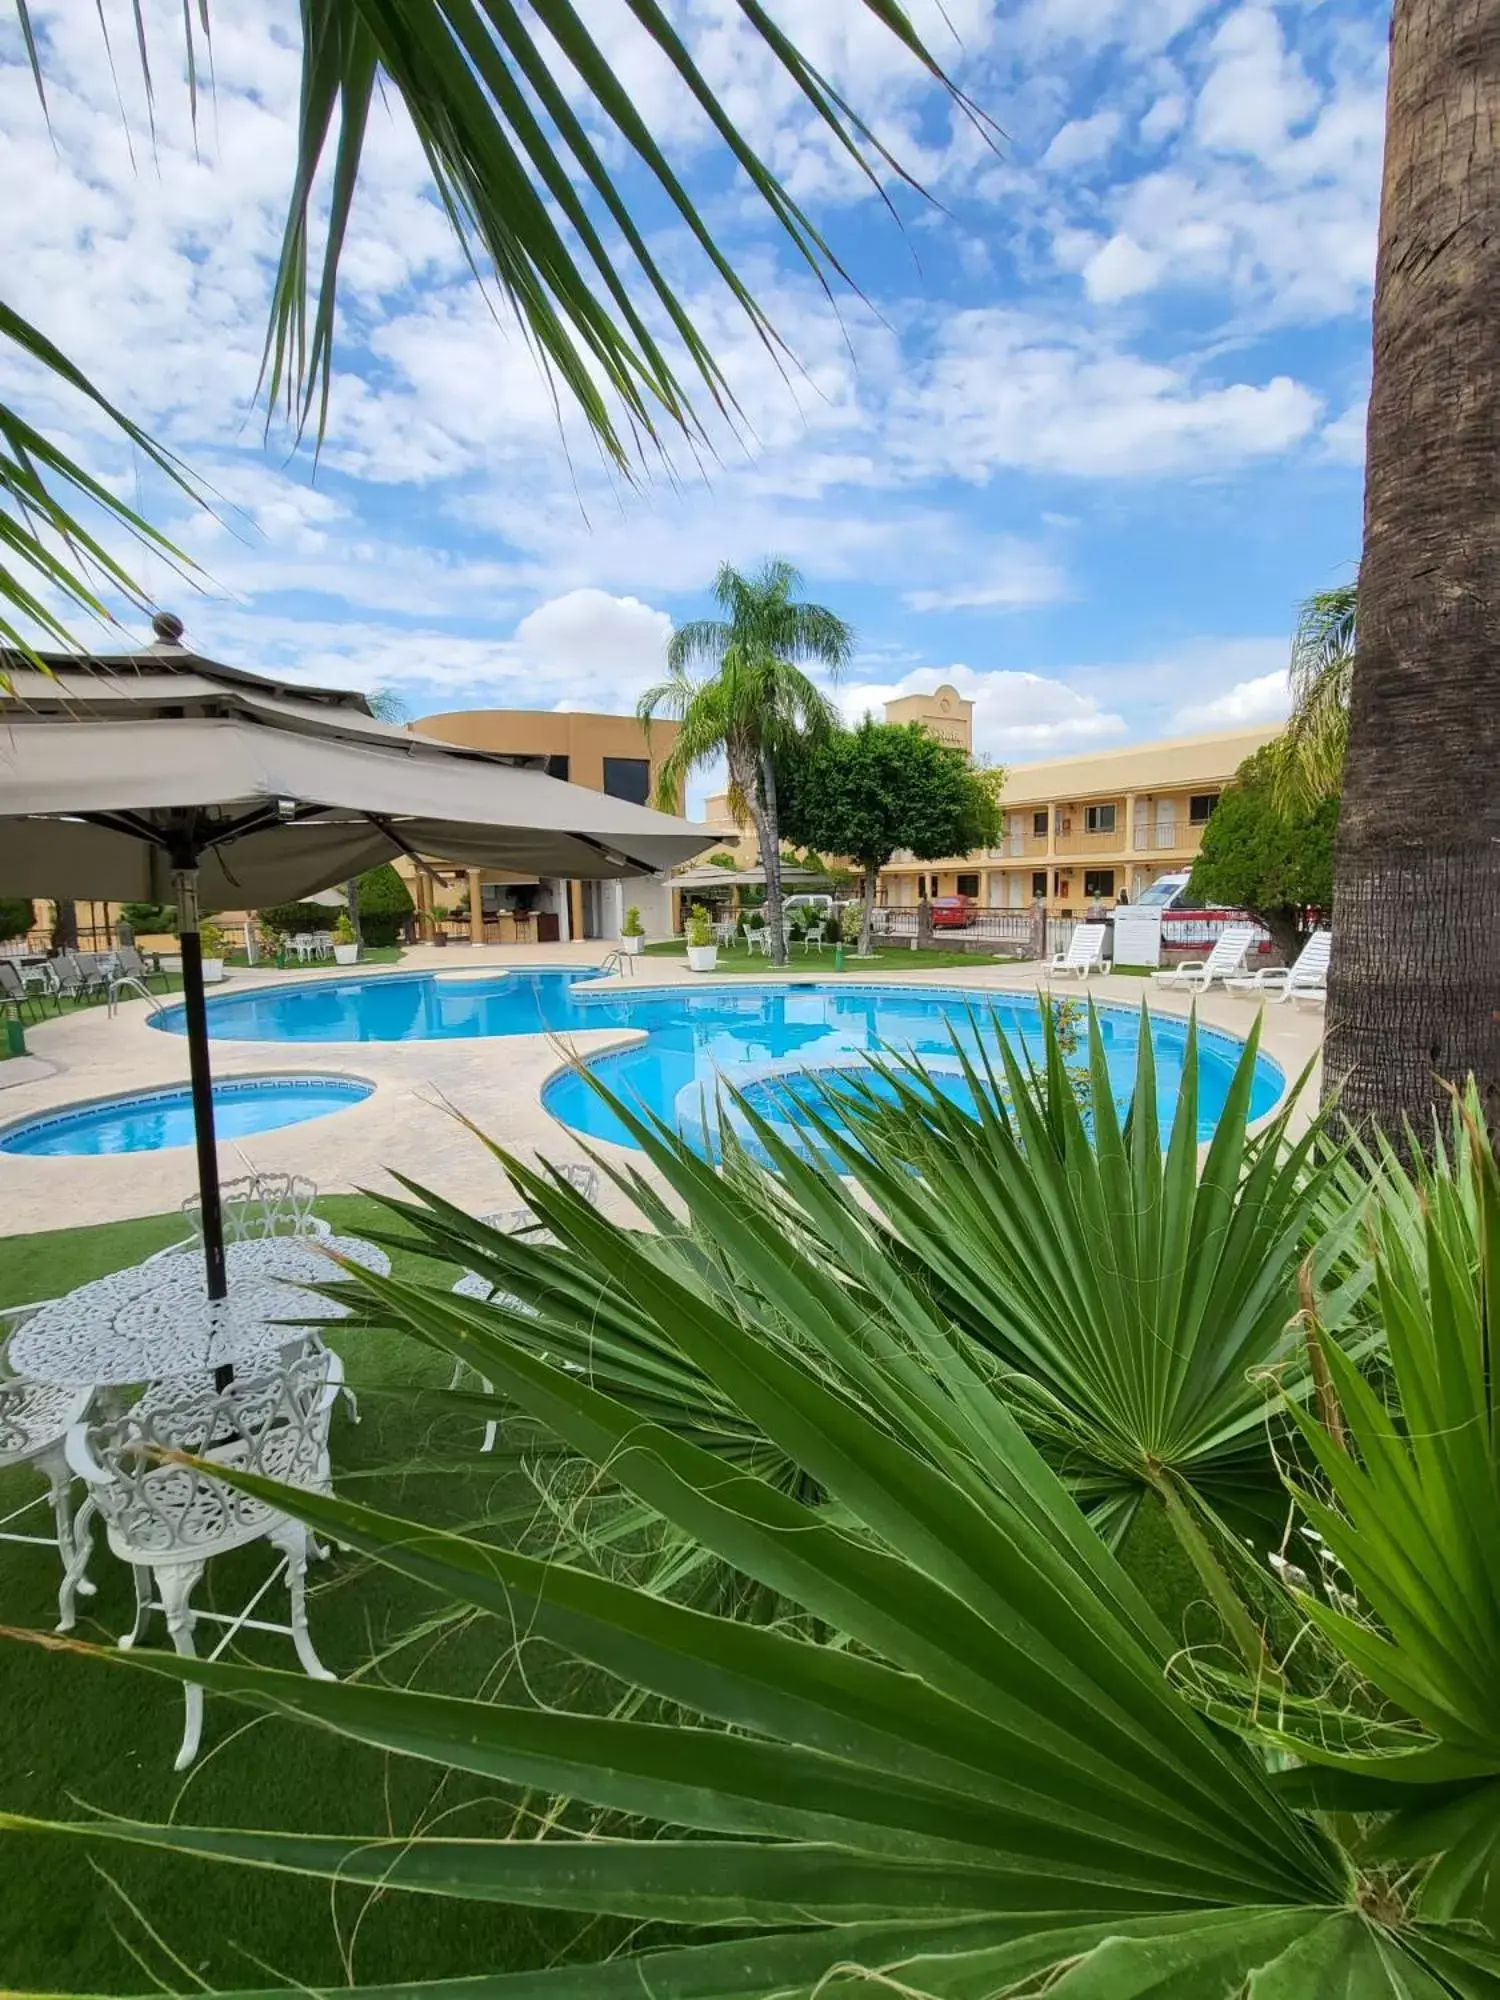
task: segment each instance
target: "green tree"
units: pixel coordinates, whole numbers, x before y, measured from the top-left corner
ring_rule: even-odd
[[[1357,581],[1309,596],[1300,607],[1289,669],[1293,705],[1286,729],[1276,744],[1277,796],[1288,811],[1305,811],[1340,793],[1347,742],[1356,646]]]
[[[25,937],[34,926],[35,918],[34,905],[30,899],[0,897],[0,943],[8,942],[18,937]]]
[[[609,460],[622,469],[673,434],[702,438],[697,398],[732,410],[732,393],[687,305],[668,279],[605,160],[627,162],[697,243],[756,335],[774,351],[781,345],[767,316],[720,248],[595,36],[572,5],[520,10],[505,0],[302,0],[302,80],[300,122],[279,265],[274,277],[264,374],[269,405],[283,404],[297,429],[325,426],[338,321],[336,290],[373,112],[395,98],[407,111],[449,220],[471,265],[520,323],[551,378],[568,392]],[[147,595],[85,521],[95,513],[180,570],[194,566],[146,520],[13,409],[0,403],[0,535],[20,563],[0,565],[0,644],[26,648],[28,627],[68,646],[67,609],[109,619],[100,589],[116,589],[144,609]],[[805,264],[825,282],[843,271],[818,229],[737,128],[663,8],[619,0],[613,11],[644,33]],[[874,187],[900,166],[759,5],[741,0],[740,12],[776,67]],[[166,477],[198,499],[184,466],[98,391],[43,333],[0,302],[0,343],[87,402]],[[981,122],[892,0],[862,2],[977,125]],[[194,118],[201,77],[209,73],[209,0],[180,10]],[[21,31],[44,107],[49,40],[33,31],[27,0],[17,0]],[[135,11],[147,96],[151,88],[145,15]],[[560,51],[579,92],[558,75]]]
[[[787,963],[783,926],[777,761],[799,741],[818,742],[837,729],[837,715],[826,695],[809,679],[803,667],[815,664],[836,677],[851,657],[853,629],[827,608],[795,600],[800,574],[785,561],[772,560],[748,578],[724,563],[715,578],[713,594],[726,616],[690,622],[674,632],[668,653],[669,678],[643,694],[638,711],[647,727],[662,712],[679,721],[679,734],[659,773],[657,803],[676,809],[689,774],[722,755],[727,761],[731,810],[754,823],[766,879],[766,902],[773,962]],[[693,670],[706,666],[713,671],[700,679]]]
[[[1191,892],[1202,900],[1244,907],[1262,922],[1289,963],[1307,935],[1306,910],[1328,910],[1332,896],[1332,854],[1339,809],[1335,798],[1293,811],[1282,804],[1278,791],[1279,762],[1276,745],[1268,745],[1243,762],[1207,824],[1190,883]]]
[[[414,902],[406,883],[391,864],[383,864],[362,874],[354,885],[358,899],[360,931],[363,943],[377,947],[393,945],[399,941],[403,924],[414,910]]]
[[[898,849],[908,849],[921,861],[964,854],[998,840],[1000,772],[974,769],[963,752],[943,744],[919,723],[889,724],[866,718],[855,730],[838,732],[822,743],[787,757],[783,782],[783,824],[791,835],[822,851],[849,855],[861,871],[863,906],[859,949],[868,953],[879,872]]]

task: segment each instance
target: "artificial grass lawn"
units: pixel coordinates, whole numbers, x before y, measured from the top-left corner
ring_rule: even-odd
[[[827,945],[821,953],[815,949],[805,954],[795,940],[789,948],[790,964],[785,968],[775,967],[765,956],[737,947],[720,949],[714,975],[737,974],[788,976],[848,977],[855,980],[877,972],[910,972],[920,970],[987,966],[997,961],[994,955],[937,949],[917,950],[904,947],[879,949],[866,958],[856,957],[853,947],[845,947],[844,973],[836,974],[833,945]],[[645,946],[644,956],[685,960],[687,946],[675,940]]]
[[[0,1990],[95,1993],[292,1984],[345,1985],[550,1964],[588,1931],[589,1956],[625,1934],[569,1916],[408,1895],[376,1896],[297,1878],[26,1834],[7,1834],[0,1855]],[[389,1834],[439,1826],[448,1834],[493,1834],[534,1825],[499,1788],[264,1716],[209,1695],[201,1758],[182,1778],[171,1772],[181,1729],[181,1690],[148,1674],[0,1640],[0,1813],[82,1820],[95,1808],[135,1818]],[[480,1423],[426,1398],[448,1382],[448,1362],[398,1334],[358,1336],[341,1345],[363,1421],[334,1417],[333,1461],[343,1489],[394,1512],[457,1523],[530,1513],[536,1498],[521,1471],[477,1453]],[[437,1599],[337,1552],[310,1574],[310,1624],[324,1662],[345,1676],[434,1615]],[[558,1663],[528,1650],[524,1690],[508,1634],[491,1621],[471,1621],[388,1653],[375,1675],[441,1692],[518,1701],[561,1693]],[[125,1266],[182,1237],[178,1216],[0,1240],[0,1304],[46,1296]],[[50,1632],[56,1618],[57,1558],[46,1549],[0,1544],[0,1623]],[[79,1635],[109,1644],[129,1625],[130,1578],[97,1534],[92,1572],[99,1595],[80,1602]],[[272,1565],[264,1545],[210,1564],[194,1602],[237,1608]],[[378,1227],[379,1205],[351,1196],[321,1201],[319,1210],[341,1231]],[[252,1634],[241,1641],[244,1654],[296,1671],[290,1640]],[[0,1476],[0,1515],[41,1488],[25,1469]],[[608,1699],[602,1681],[573,1678],[571,1699]],[[266,1616],[285,1617],[285,1593],[277,1587]],[[199,1645],[207,1651],[215,1628],[199,1626]],[[410,1258],[396,1268],[435,1273]],[[150,1643],[166,1643],[159,1619]]]

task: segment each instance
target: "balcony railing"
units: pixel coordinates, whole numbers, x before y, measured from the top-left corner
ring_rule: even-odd
[[[1190,822],[1182,817],[1170,820],[1137,821],[1133,835],[1133,850],[1137,852],[1174,852],[1186,854],[1196,853],[1201,844],[1205,822]]]
[[[988,850],[988,858],[999,861],[1044,856],[1047,852],[1047,835],[1036,835],[1028,829],[1010,828],[1005,832],[1000,843]]]
[[[1125,845],[1124,829],[1118,825],[1110,830],[1092,830],[1077,826],[1069,831],[1058,830],[1055,839],[1055,851],[1057,855],[1097,854],[1113,854],[1123,852]]]

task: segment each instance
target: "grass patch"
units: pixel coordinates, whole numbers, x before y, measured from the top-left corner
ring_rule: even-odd
[[[720,949],[714,976],[727,975],[782,976],[793,971],[799,978],[813,972],[819,976],[859,978],[875,973],[990,966],[997,962],[1015,962],[984,954],[940,949],[915,950],[904,947],[878,949],[865,959],[856,956],[852,947],[846,947],[843,974],[836,973],[833,946],[804,953],[795,941],[789,949],[790,966],[779,969],[763,956],[738,947]],[[648,945],[642,956],[686,962],[686,947],[677,940]]]
[[[18,1833],[7,1838],[0,1915],[0,1989],[89,1993],[302,1984],[320,1987],[435,1978],[552,1964],[586,1942],[590,1957],[623,1939],[625,1927],[543,1912],[342,1890],[312,1881]],[[436,1825],[457,1836],[534,1830],[520,1796],[410,1760],[390,1759],[327,1734],[261,1716],[209,1696],[203,1755],[182,1779],[170,1770],[180,1731],[180,1692],[150,1676],[0,1640],[6,1714],[0,1741],[0,1809],[24,1816],[80,1820],[96,1809],[141,1818],[357,1832],[409,1832]],[[335,1417],[333,1459],[343,1490],[420,1519],[489,1524],[510,1541],[522,1535],[536,1496],[522,1470],[480,1455],[478,1420],[442,1410],[448,1363],[402,1335],[380,1333],[340,1343],[363,1421]],[[600,1682],[529,1649],[524,1684],[507,1635],[489,1620],[424,1631],[437,1600],[352,1556],[337,1554],[315,1567],[309,1617],[324,1661],[345,1676],[384,1652],[378,1675],[455,1695],[586,1702],[613,1698]],[[167,1216],[0,1241],[0,1303],[49,1295],[140,1259],[183,1235],[180,1217]],[[50,1631],[56,1617],[57,1562],[49,1550],[0,1544],[0,1621]],[[110,1645],[129,1623],[130,1577],[98,1537],[92,1571],[99,1596],[80,1605],[80,1635]],[[263,1546],[211,1563],[195,1599],[201,1605],[240,1605],[270,1566]],[[385,1212],[363,1197],[332,1197],[319,1209],[341,1231],[370,1229]],[[0,1474],[0,1515],[41,1489],[32,1473]],[[288,1640],[247,1636],[243,1654],[295,1669]],[[452,1275],[404,1258],[405,1274]]]

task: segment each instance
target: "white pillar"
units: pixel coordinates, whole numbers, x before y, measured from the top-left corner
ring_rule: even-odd
[[[569,891],[569,882],[564,878],[555,878],[552,885],[554,901],[559,923],[559,940],[563,943],[570,942],[572,936]]]

